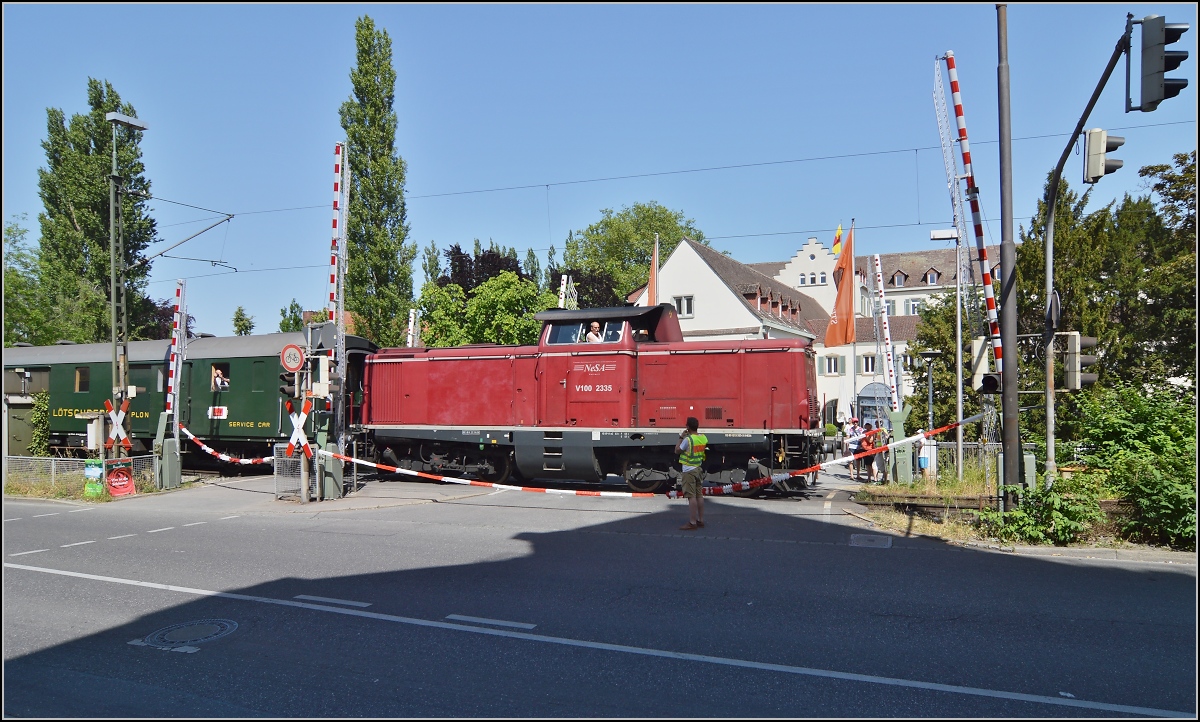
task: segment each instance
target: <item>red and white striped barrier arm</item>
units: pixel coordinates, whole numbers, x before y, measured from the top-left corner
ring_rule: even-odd
[[[175,411],[176,372],[178,366],[179,340],[181,327],[180,323],[181,299],[184,281],[180,278],[177,282],[174,306],[170,352],[170,359],[167,372],[167,385],[166,408],[167,413],[174,417]]]
[[[335,151],[333,215],[332,226],[332,238],[330,254],[330,271],[329,304],[328,308],[329,320],[334,320],[337,307],[337,291],[338,261],[339,253],[338,242],[339,236],[338,221],[340,213],[341,179],[341,154],[342,147],[340,143],[335,145]]]
[[[882,446],[872,450],[827,461],[799,470],[783,472],[749,482],[742,482],[716,487],[704,487],[702,493],[707,496],[725,495],[737,491],[744,491],[769,486],[779,481],[840,465],[844,465],[856,459],[860,459],[911,444],[918,440],[938,435],[963,424],[973,423],[982,419],[983,413],[965,419],[961,422],[956,422]],[[683,493],[675,489],[667,493],[668,498],[681,498]],[[877,433],[877,429],[870,433]]]
[[[225,462],[244,465],[261,464],[273,464],[275,458],[269,457],[246,459],[232,456],[218,452],[205,444],[184,426],[179,423],[179,430],[204,451],[209,454]]]
[[[457,484],[525,492],[557,494],[575,496],[631,498],[652,498],[658,495],[650,493],[578,490],[563,490],[533,487],[506,485],[482,481],[443,476],[399,468],[388,465],[371,462],[317,448],[316,453],[356,464],[370,467],[393,473],[403,474],[431,480]]]
[[[971,212],[985,298],[990,335],[997,372],[1002,374],[1002,347],[994,292],[985,243],[978,196],[978,188],[975,182],[959,84],[953,52],[948,50],[945,57],[951,85],[952,95],[967,186],[967,191]]]

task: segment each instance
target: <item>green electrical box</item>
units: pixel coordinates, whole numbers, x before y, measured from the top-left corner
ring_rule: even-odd
[[[1026,488],[1033,489],[1036,483],[1036,462],[1034,453],[1023,453],[1023,470],[1022,478],[1020,483]],[[1003,479],[1004,465],[1004,452],[999,452],[997,459],[997,479]]]

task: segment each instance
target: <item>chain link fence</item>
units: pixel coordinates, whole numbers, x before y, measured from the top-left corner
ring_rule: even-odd
[[[300,497],[301,483],[301,456],[303,452],[297,448],[293,456],[288,457],[286,452],[287,444],[274,444],[274,475],[275,498],[279,499],[287,496]],[[309,476],[309,499],[315,498],[317,489],[317,482],[319,475],[315,471],[315,464],[310,463]]]
[[[28,493],[32,495],[68,497],[82,496],[86,480],[85,470],[88,461],[98,461],[78,458],[36,457],[7,456],[5,460],[7,470],[4,481],[5,492],[13,489],[13,493]],[[158,488],[156,458],[150,455],[132,457],[135,489]]]

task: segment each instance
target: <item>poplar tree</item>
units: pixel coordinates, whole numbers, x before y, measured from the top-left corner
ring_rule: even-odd
[[[356,332],[383,347],[403,345],[409,308],[413,305],[413,262],[417,253],[416,243],[406,243],[408,232],[404,194],[406,165],[395,149],[397,117],[393,109],[396,77],[392,62],[392,42],[386,30],[377,30],[372,18],[364,15],[356,21],[357,65],[351,72],[352,96],[340,108],[341,125],[346,132],[348,161],[351,172],[347,225],[348,257],[346,307],[353,314]]]

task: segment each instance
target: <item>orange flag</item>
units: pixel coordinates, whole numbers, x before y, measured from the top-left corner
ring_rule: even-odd
[[[835,305],[828,325],[824,344],[827,348],[849,344],[855,341],[854,289],[855,285],[853,263],[854,256],[853,241],[853,223],[842,246],[842,251],[837,260],[833,272],[833,277],[837,292]]]

